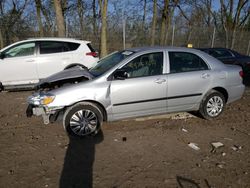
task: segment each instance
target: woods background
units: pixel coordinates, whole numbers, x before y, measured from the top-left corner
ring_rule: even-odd
[[[162,45],[173,46],[185,46],[190,42],[195,48],[204,47],[225,47],[230,48],[245,54],[250,54],[250,0],[0,0],[0,48],[20,40],[37,37],[68,37],[86,40],[91,40],[94,47],[99,50],[101,57],[112,51],[130,47]]]

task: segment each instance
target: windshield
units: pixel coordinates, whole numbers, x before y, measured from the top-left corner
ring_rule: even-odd
[[[121,51],[112,53],[105,57],[100,60],[97,65],[89,70],[90,73],[96,77],[97,77],[103,74],[111,68],[118,64],[120,62],[128,57],[134,53],[135,52],[124,50],[126,51]]]

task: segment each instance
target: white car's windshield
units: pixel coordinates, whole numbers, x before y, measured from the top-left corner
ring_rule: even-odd
[[[120,62],[125,59],[129,56],[133,54],[135,52],[126,50],[125,51],[121,51],[112,53],[109,55],[101,59],[96,66],[90,69],[89,72],[96,77],[97,77],[103,74],[111,68],[118,64]]]

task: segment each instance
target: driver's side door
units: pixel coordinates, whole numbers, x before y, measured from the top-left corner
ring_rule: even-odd
[[[139,56],[135,58],[122,67],[122,70],[127,70],[128,78],[122,79],[113,79],[111,82],[110,93],[111,91],[111,101],[113,116],[113,120],[147,115],[162,113],[166,112],[166,108],[167,104],[166,99],[167,89],[166,91],[167,77],[163,74],[164,60],[164,51],[160,52],[157,52],[145,54]]]

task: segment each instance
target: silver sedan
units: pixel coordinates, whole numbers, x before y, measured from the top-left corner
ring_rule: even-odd
[[[63,124],[68,133],[82,137],[86,135],[95,135],[100,129],[103,121],[111,121],[129,118],[174,112],[193,111],[197,111],[206,119],[213,119],[219,116],[223,112],[225,105],[241,98],[245,88],[242,82],[243,71],[239,66],[231,65],[226,65],[209,55],[198,50],[185,48],[165,47],[157,47],[152,48],[136,48],[115,52],[100,60],[98,64],[93,68],[89,70],[80,70],[72,69],[70,74],[63,72],[46,79],[46,85],[52,85],[56,83],[61,87],[50,88],[36,93],[28,98],[29,105],[27,109],[27,116],[35,115],[42,116],[45,124],[55,121],[59,115],[63,115]],[[64,80],[70,80],[71,74],[73,79],[78,77],[72,73],[81,71],[83,79],[77,78],[77,82],[72,81],[67,84]]]

